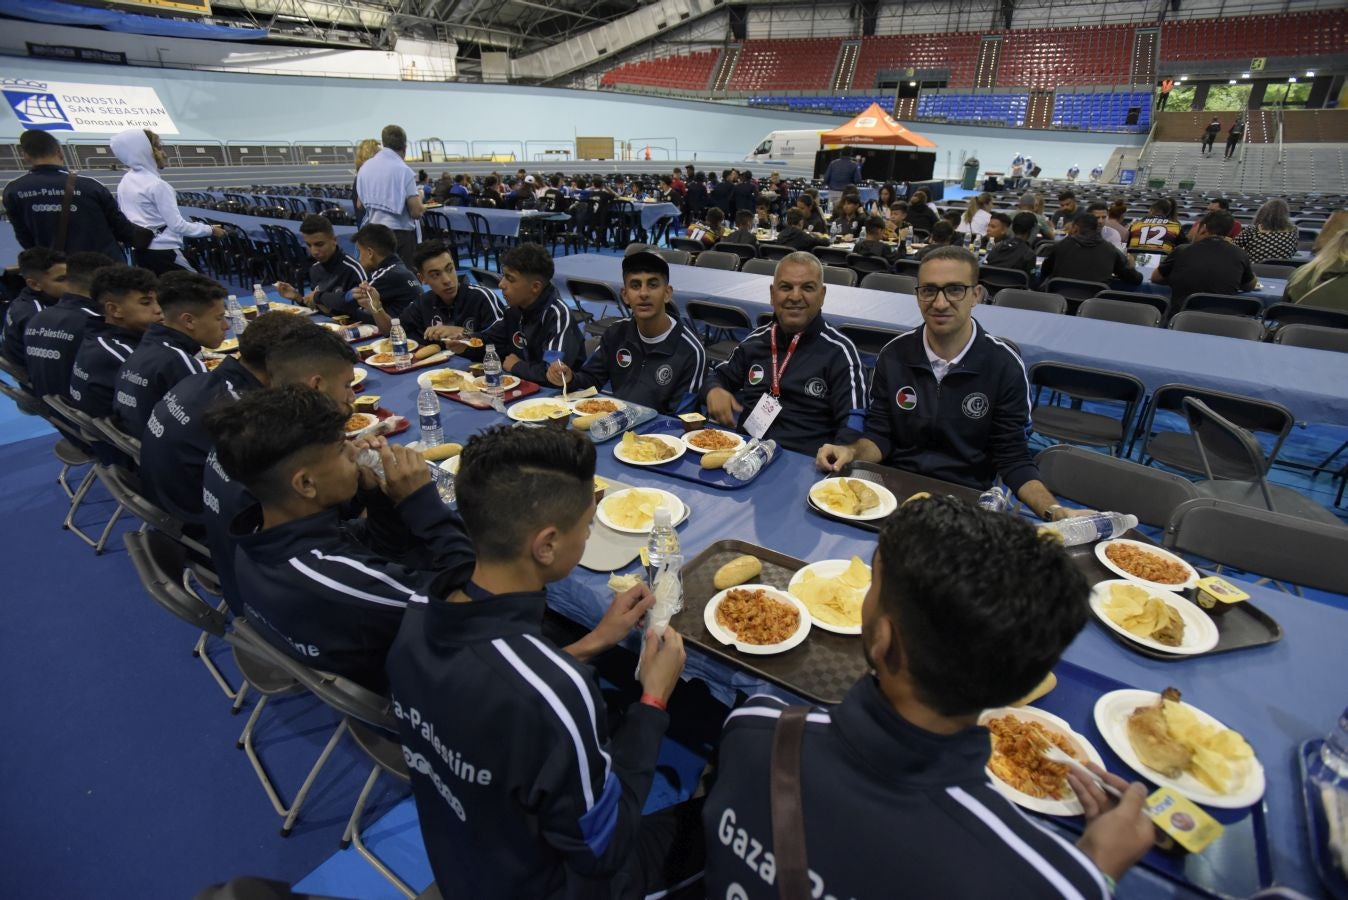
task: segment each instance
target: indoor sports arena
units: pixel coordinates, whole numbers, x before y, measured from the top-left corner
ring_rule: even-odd
[[[0,751],[4,804],[0,896],[17,898],[605,900],[1348,898],[1348,118],[1348,9],[1325,0],[0,0],[0,530],[10,573],[0,659],[12,725]]]

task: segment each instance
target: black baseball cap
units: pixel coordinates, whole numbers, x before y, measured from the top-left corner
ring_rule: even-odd
[[[622,271],[624,278],[632,274],[659,274],[667,283],[669,280],[669,266],[667,261],[657,253],[650,251],[642,251],[623,257],[622,266]]]

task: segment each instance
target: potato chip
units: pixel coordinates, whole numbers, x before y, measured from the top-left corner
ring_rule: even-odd
[[[665,499],[659,492],[636,489],[632,489],[612,496],[604,501],[604,510],[607,517],[620,527],[637,529],[646,528],[653,524],[655,509],[662,505]]]
[[[1237,767],[1232,763],[1243,763],[1255,757],[1253,750],[1240,734],[1232,730],[1220,728],[1202,721],[1192,707],[1166,699],[1163,703],[1163,714],[1170,737],[1193,750],[1193,759],[1189,771],[1209,788],[1219,793],[1228,793],[1237,788],[1244,777],[1244,766]]]
[[[657,438],[641,436],[629,431],[624,434],[621,440],[621,457],[631,462],[652,462],[664,460],[674,457],[677,451],[667,443]]]
[[[857,479],[832,478],[824,481],[815,491],[816,500],[832,510],[849,515],[859,515],[880,505],[879,495],[864,482]]]
[[[1177,646],[1182,643],[1185,626],[1182,618],[1176,610],[1163,600],[1150,594],[1143,588],[1130,584],[1115,584],[1110,586],[1110,598],[1103,606],[1105,614],[1113,621],[1132,634],[1154,640],[1167,646]]]
[[[871,569],[859,556],[852,556],[848,569],[838,576],[840,581],[850,587],[864,591],[869,587],[871,580]]]
[[[863,600],[871,582],[870,568],[858,557],[854,556],[846,570],[837,576],[823,577],[812,571],[805,571],[790,592],[804,603],[813,618],[825,624],[845,628],[855,627],[861,624]]]

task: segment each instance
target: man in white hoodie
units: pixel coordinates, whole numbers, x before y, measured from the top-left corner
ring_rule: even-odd
[[[148,249],[135,251],[135,264],[160,274],[177,269],[192,270],[182,253],[183,239],[190,237],[223,237],[226,233],[221,227],[186,221],[179,211],[174,190],[160,175],[159,170],[167,167],[167,157],[160,145],[159,136],[148,130],[130,129],[119,133],[111,139],[110,145],[116,157],[130,169],[119,182],[117,192],[118,204],[123,214],[132,222],[154,231],[155,235]]]

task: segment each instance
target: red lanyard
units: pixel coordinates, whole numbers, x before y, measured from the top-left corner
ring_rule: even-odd
[[[773,378],[771,390],[774,397],[780,397],[780,382],[796,348],[801,336],[800,332],[794,335],[787,352],[786,357],[779,368],[777,363],[778,359],[777,332],[777,327],[774,323],[771,333],[771,345]]]

